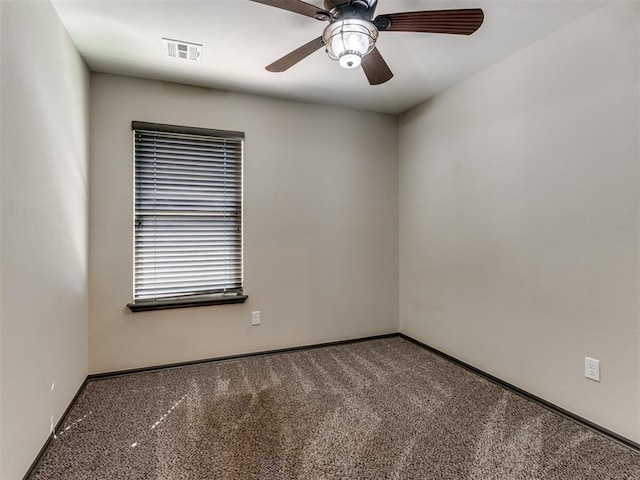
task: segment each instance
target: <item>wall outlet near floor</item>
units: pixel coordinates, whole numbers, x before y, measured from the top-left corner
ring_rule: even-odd
[[[585,357],[585,377],[595,381],[600,382],[600,361],[589,357]]]
[[[261,316],[260,311],[253,311],[251,315],[251,325],[253,326],[260,325],[261,323]]]

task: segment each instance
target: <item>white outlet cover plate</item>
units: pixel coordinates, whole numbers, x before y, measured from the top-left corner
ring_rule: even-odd
[[[595,381],[600,382],[600,361],[589,357],[585,357],[585,377]]]
[[[260,311],[254,311],[252,312],[251,321],[252,325],[260,325],[261,321],[260,315]]]

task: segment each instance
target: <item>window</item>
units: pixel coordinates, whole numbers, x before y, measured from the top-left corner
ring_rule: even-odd
[[[240,303],[246,300],[242,287],[242,173],[243,133],[137,122],[133,122],[135,183],[134,228],[134,301],[128,307],[133,311],[137,311],[225,303]]]

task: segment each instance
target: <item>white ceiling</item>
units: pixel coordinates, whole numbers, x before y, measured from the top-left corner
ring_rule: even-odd
[[[482,69],[546,36],[603,4],[605,0],[379,0],[376,14],[406,11],[481,7],[485,14],[484,24],[472,36],[387,32],[381,33],[376,45],[396,76],[384,85],[370,86],[361,70],[345,70],[329,59],[322,49],[283,73],[269,73],[263,68],[285,54],[320,35],[326,23],[286,11],[245,0],[211,0],[207,1],[167,0],[52,0],[56,10],[91,70],[239,91],[320,103],[335,104],[388,113],[400,113]],[[165,58],[161,37],[203,44],[202,63]],[[320,7],[323,0],[307,0]]]

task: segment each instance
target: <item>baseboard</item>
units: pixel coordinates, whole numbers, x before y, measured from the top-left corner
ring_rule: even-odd
[[[50,433],[42,447],[27,471],[23,477],[23,480],[31,480],[35,474],[46,452],[50,446],[54,438],[54,433]],[[88,376],[83,381],[57,423],[54,428],[54,432],[58,432],[62,426],[71,409],[86,386],[88,381]]]
[[[431,352],[456,364],[520,396],[537,403],[542,406],[551,411],[605,436],[619,443],[636,451],[640,452],[640,444],[634,441],[616,433],[561,407],[501,379],[483,371],[433,347],[402,333],[398,333],[399,336]]]
[[[313,344],[247,353],[233,355],[214,357],[203,359],[152,366],[101,373],[88,375],[88,380],[90,381],[148,372],[178,368],[200,364],[224,361],[252,357],[264,356],[296,351],[362,342],[372,340],[394,337],[400,335],[398,332],[372,336],[336,341]]]

